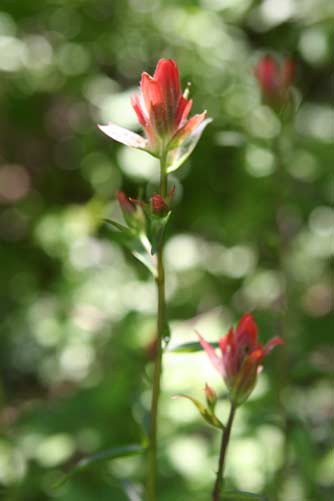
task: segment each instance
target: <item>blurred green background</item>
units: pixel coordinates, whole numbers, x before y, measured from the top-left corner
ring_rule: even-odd
[[[145,465],[141,457],[122,459],[97,465],[55,490],[51,485],[82,457],[114,446],[140,442],[150,395],[150,345],[155,331],[155,286],[147,271],[115,243],[101,223],[102,217],[120,217],[114,194],[120,187],[133,196],[157,180],[158,168],[152,157],[112,142],[95,127],[110,120],[137,131],[136,118],[129,101],[143,70],[152,72],[159,57],[174,57],[180,68],[183,87],[190,80],[195,113],[206,109],[214,121],[207,129],[190,160],[175,175],[178,202],[169,225],[166,250],[168,308],[172,331],[172,345],[195,340],[195,328],[209,340],[216,340],[246,311],[253,311],[263,340],[282,334],[287,344],[267,358],[255,392],[237,415],[226,474],[232,487],[268,495],[270,501],[329,501],[333,499],[334,456],[333,360],[334,356],[333,287],[334,200],[333,147],[333,54],[334,2],[324,0],[0,0],[0,301],[1,323],[0,498],[10,501],[41,501],[137,500]],[[170,398],[176,393],[187,393],[202,399],[205,381],[223,395],[224,386],[204,354],[165,354],[161,411],[159,501],[207,501],[214,480],[219,440],[217,432],[204,425],[189,402]],[[252,70],[258,59],[267,52],[295,57],[300,105],[291,129],[282,138],[280,121],[262,103]],[[222,402],[219,413],[224,417],[228,407]],[[280,161],[274,154],[280,140]],[[284,297],[288,306],[282,315]]]

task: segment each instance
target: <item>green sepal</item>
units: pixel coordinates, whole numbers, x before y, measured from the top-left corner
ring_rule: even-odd
[[[103,451],[99,452],[95,454],[82,459],[66,474],[61,477],[53,486],[53,488],[58,488],[74,476],[78,474],[84,470],[104,461],[127,457],[142,454],[146,451],[146,447],[138,444],[132,444],[128,445],[116,447]]]
[[[186,343],[172,347],[169,351],[169,352],[174,353],[191,353],[201,351],[203,351],[203,348],[199,342],[189,342],[191,343]],[[214,348],[218,348],[219,346],[218,342],[212,342],[210,343]]]
[[[188,158],[196,146],[203,132],[206,127],[212,120],[211,118],[207,118],[201,123],[199,125],[183,142],[174,149],[169,152],[167,159],[168,165],[167,170],[167,174],[177,170]],[[170,145],[173,146],[173,144]]]
[[[207,422],[212,426],[221,430],[225,430],[225,427],[213,412],[202,404],[201,402],[194,398],[183,394],[178,394],[180,395],[175,395],[174,398],[183,398],[187,399],[193,403],[199,411],[201,415],[204,419]]]
[[[164,233],[165,229],[171,214],[171,210],[164,216],[157,215],[153,213],[148,213],[146,210],[145,213],[147,220],[147,236],[151,244],[151,255],[153,256],[157,251],[162,240]]]

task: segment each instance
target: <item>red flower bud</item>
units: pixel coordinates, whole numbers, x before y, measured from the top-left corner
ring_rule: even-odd
[[[221,358],[217,355],[214,348],[200,336],[198,337],[203,348],[207,353],[213,365],[223,378],[229,391],[231,400],[235,405],[239,405],[245,401],[252,391],[256,383],[258,373],[261,368],[262,359],[277,345],[283,345],[283,340],[279,337],[275,337],[264,346],[258,342],[257,335],[257,327],[251,314],[245,314],[241,319],[236,329],[231,328],[226,336],[219,340],[219,344],[221,352]]]
[[[165,202],[162,196],[156,193],[154,193],[151,199],[151,203],[152,211],[155,214],[160,215],[164,215],[167,211],[168,213],[169,208]]]
[[[209,408],[213,411],[217,401],[217,397],[216,393],[212,387],[210,387],[206,382],[204,389],[205,394],[207,403]]]
[[[295,72],[295,65],[294,61],[290,59],[285,59],[280,65],[272,56],[268,55],[262,58],[255,67],[255,75],[257,79],[266,103],[274,108],[286,104],[290,94],[289,92],[294,80]]]

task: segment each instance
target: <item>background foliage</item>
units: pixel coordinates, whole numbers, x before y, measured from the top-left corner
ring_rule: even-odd
[[[333,126],[333,3],[326,0],[92,0],[2,0],[0,7],[0,255],[1,369],[0,392],[0,478],[2,498],[8,501],[64,500],[75,501],[136,499],[144,461],[137,457],[105,462],[77,476],[58,489],[52,489],[53,482],[82,457],[110,447],[141,442],[149,395],[151,341],[154,335],[155,291],[150,275],[116,244],[101,223],[103,216],[121,217],[113,196],[121,186],[133,197],[149,183],[149,191],[159,172],[154,159],[111,142],[95,128],[109,120],[136,129],[136,120],[128,99],[144,69],[151,72],[160,56],[176,58],[185,85],[189,79],[196,113],[206,108],[213,119],[190,161],[177,172],[177,205],[170,223],[166,253],[168,276],[167,285],[173,344],[195,340],[194,327],[214,341],[247,310],[253,310],[263,341],[279,333],[285,337],[287,347],[270,355],[256,391],[237,417],[227,473],[232,487],[266,494],[271,501],[308,501],[333,499],[333,251],[334,229]],[[203,354],[166,354],[161,413],[160,501],[203,501],[213,483],[218,447],[218,433],[205,427],[189,402],[170,399],[178,391],[201,398],[205,380],[223,394],[225,389]],[[261,102],[252,69],[256,61],[266,51],[295,57],[297,64],[297,82],[301,103],[291,131],[282,142],[282,164],[279,168],[274,152],[281,123]],[[288,309],[282,317],[282,293],[287,287]]]

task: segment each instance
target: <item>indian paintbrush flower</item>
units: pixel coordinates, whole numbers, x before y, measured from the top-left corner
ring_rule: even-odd
[[[281,337],[275,337],[264,346],[258,342],[258,330],[255,322],[251,314],[245,314],[241,319],[236,329],[231,328],[227,334],[219,340],[219,345],[221,353],[220,358],[216,353],[214,348],[199,335],[199,339],[202,346],[208,355],[211,362],[216,369],[223,378],[229,391],[230,399],[232,403],[236,406],[240,405],[248,398],[255,386],[258,374],[262,367],[261,365],[264,358],[275,346],[283,344]]]
[[[192,134],[196,139],[189,149],[191,153],[204,127],[211,120],[206,120],[206,111],[188,118],[192,105],[192,100],[188,98],[188,88],[182,95],[178,67],[173,59],[159,59],[153,78],[146,72],[142,73],[140,85],[141,95],[132,95],[131,102],[139,122],[143,129],[146,137],[141,136],[112,123],[103,126],[99,125],[100,129],[111,138],[128,146],[145,150],[160,158],[170,151],[178,149]],[[181,157],[175,153],[172,157]]]
[[[295,72],[295,64],[293,60],[287,57],[282,63],[280,63],[270,55],[267,55],[260,59],[255,68],[255,75],[258,81],[265,103],[274,109],[279,109],[288,103],[291,96],[291,88],[294,80]]]

